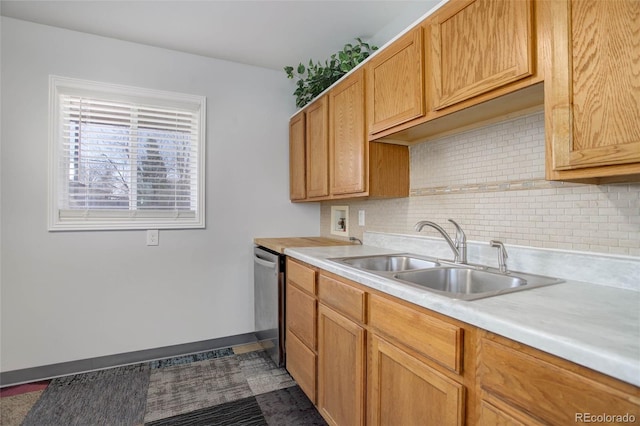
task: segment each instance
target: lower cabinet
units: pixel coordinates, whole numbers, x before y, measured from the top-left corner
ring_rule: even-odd
[[[373,425],[458,426],[463,424],[465,393],[463,385],[452,380],[401,349],[376,335],[371,335],[369,348],[370,352],[368,395],[368,424]]]
[[[489,401],[482,398],[480,412],[480,425],[521,426],[529,425],[534,426],[542,426],[543,424],[528,414],[514,409],[497,400]]]
[[[316,272],[313,268],[288,258],[287,262],[286,299],[286,332],[285,336],[286,356],[286,368],[312,402],[316,404],[317,364],[316,342],[317,318],[316,283]]]
[[[365,331],[363,327],[320,303],[318,319],[318,395],[317,408],[330,425],[364,425],[365,367]]]
[[[312,349],[308,347],[289,330],[286,333],[286,344],[287,358],[286,365],[287,369],[291,375],[296,381],[302,390],[314,404],[316,401],[316,384],[317,370],[316,355]]]
[[[320,269],[289,259],[287,285],[287,369],[316,406],[323,417],[331,426],[388,425],[392,426],[505,425],[558,425],[593,422],[596,415],[621,415],[610,420],[614,424],[640,420],[640,388],[524,345],[382,293]]]
[[[610,415],[610,419],[599,423],[616,424],[629,423],[629,418],[635,418],[630,422],[640,421],[640,389],[532,348],[517,343],[485,331],[480,340],[480,359],[478,373],[478,381],[482,397],[482,424],[495,424],[494,419],[505,419],[502,424],[559,424],[592,423],[598,415]]]

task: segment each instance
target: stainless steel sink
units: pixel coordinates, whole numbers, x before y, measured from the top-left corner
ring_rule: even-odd
[[[437,261],[420,257],[408,255],[374,255],[372,256],[352,257],[332,259],[333,261],[367,271],[380,271],[395,272],[419,269],[432,268],[440,265]]]
[[[561,280],[555,278],[516,272],[501,273],[492,268],[480,269],[475,269],[460,267],[439,267],[426,270],[404,272],[393,275],[395,279],[425,288],[453,298],[465,300],[472,300],[559,283]]]
[[[459,264],[428,257],[409,254],[393,254],[389,255],[380,255],[334,258],[329,260],[406,284],[456,299],[467,300],[473,300],[560,283],[564,280],[538,275],[511,271],[504,273],[495,268],[478,265]]]

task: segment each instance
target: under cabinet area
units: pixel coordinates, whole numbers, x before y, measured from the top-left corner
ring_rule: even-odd
[[[628,415],[640,420],[640,388],[411,303],[308,264],[288,258],[287,309],[287,369],[330,425],[356,425],[519,425],[574,424],[577,415],[587,416],[596,413]]]

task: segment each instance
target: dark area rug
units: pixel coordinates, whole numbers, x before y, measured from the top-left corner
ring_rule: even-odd
[[[98,374],[78,375],[60,379],[54,379],[27,415],[23,423],[24,426],[63,425],[76,425],[80,426],[95,425],[135,425],[143,422],[144,418],[149,377],[149,369],[123,372],[118,369],[109,369]]]
[[[323,426],[327,424],[311,402],[297,385],[292,387],[257,395],[256,399],[268,425],[305,426],[318,425]]]
[[[27,426],[155,425],[200,426],[211,425],[282,426],[327,425],[313,405],[284,368],[277,367],[264,350],[236,353],[230,348],[52,379],[44,390],[32,395],[40,395],[21,424]],[[3,415],[3,420],[11,418]]]
[[[145,426],[205,426],[209,425],[224,426],[269,426],[254,396],[246,398],[212,407],[197,410],[184,414],[159,420],[153,422],[145,423]]]

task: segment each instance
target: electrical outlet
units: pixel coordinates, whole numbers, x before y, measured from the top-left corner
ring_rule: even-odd
[[[158,246],[159,244],[159,230],[147,230],[146,242],[147,246]]]
[[[361,226],[365,226],[365,210],[359,210],[358,213],[358,225]]]

